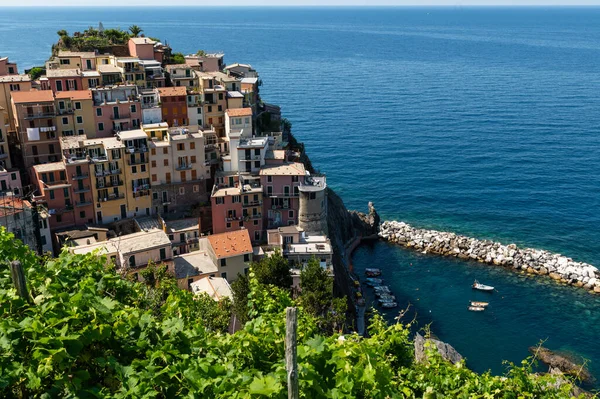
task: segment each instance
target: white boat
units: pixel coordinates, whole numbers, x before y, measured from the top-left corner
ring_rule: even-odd
[[[485,307],[469,306],[468,309],[469,311],[473,311],[480,312],[485,310]]]
[[[482,291],[486,291],[490,292],[494,290],[494,288],[495,287],[486,285],[479,283],[476,279],[472,286],[473,289],[481,290]]]
[[[396,299],[397,298],[393,295],[389,294],[381,294],[380,296],[379,294],[379,299],[382,300],[395,301]]]
[[[376,292],[381,291],[390,291],[390,290],[389,286],[385,286],[381,285],[381,286],[374,287],[374,289]]]
[[[372,287],[379,286],[383,283],[383,280],[379,278],[368,278],[367,277],[366,282],[367,285]]]
[[[381,307],[384,308],[395,308],[399,305],[395,302],[383,302],[382,304],[381,302]]]
[[[484,307],[484,308],[488,306],[489,304],[488,302],[472,301],[470,301],[470,306],[477,307]]]
[[[366,276],[369,277],[376,277],[381,275],[381,270],[376,268],[367,268],[365,271]]]

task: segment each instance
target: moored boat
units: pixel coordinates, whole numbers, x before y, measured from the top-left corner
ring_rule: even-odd
[[[484,307],[484,308],[488,306],[489,304],[488,302],[470,301],[470,305],[474,307]]]
[[[477,280],[475,280],[472,286],[473,289],[490,292],[494,290],[494,287],[492,286],[487,285],[479,283]]]
[[[365,271],[366,276],[371,277],[376,277],[381,275],[381,270],[377,268],[367,268]]]
[[[367,277],[366,282],[367,285],[372,287],[379,286],[383,283],[383,280],[379,278],[368,278]]]
[[[469,306],[468,309],[470,311],[474,311],[478,312],[486,310],[485,309],[485,307],[471,306]]]
[[[382,306],[380,307],[385,308],[395,308],[399,305],[395,302],[384,302],[379,304]]]
[[[379,295],[379,300],[395,301],[396,299],[397,298],[393,295],[389,294],[383,294]]]

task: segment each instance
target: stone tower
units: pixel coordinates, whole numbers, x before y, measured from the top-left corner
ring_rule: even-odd
[[[304,183],[299,186],[299,212],[298,217],[299,225],[308,235],[328,235],[327,218],[327,205],[326,182],[325,176],[306,176]]]

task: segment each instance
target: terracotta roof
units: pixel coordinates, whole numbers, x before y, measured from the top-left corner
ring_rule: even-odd
[[[53,102],[54,100],[53,92],[50,90],[32,90],[30,91],[24,91],[12,92],[11,95],[14,103],[22,103],[45,102]]]
[[[83,100],[92,99],[92,92],[89,90],[77,90],[73,91],[65,91],[57,92],[55,96],[56,99],[65,99],[67,98],[75,100]]]
[[[17,197],[12,196],[10,197],[3,197],[0,201],[0,216],[5,217],[3,216],[8,216],[23,212],[23,208],[31,208],[31,204],[27,201]]]
[[[229,117],[233,117],[250,116],[252,115],[252,109],[250,108],[239,108],[237,109],[227,109],[227,113]]]
[[[159,92],[159,95],[167,97],[172,96],[185,96],[187,95],[187,91],[185,87],[181,86],[180,87],[176,87],[158,88]]]
[[[253,251],[248,230],[244,229],[241,230],[224,233],[209,235],[208,240],[217,258],[225,258],[252,253]]]
[[[303,163],[294,162],[292,163],[274,166],[264,166],[260,171],[260,175],[289,175],[304,176],[306,173]]]

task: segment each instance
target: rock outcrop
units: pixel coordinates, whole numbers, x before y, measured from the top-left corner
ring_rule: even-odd
[[[588,383],[592,381],[592,377],[588,370],[582,365],[580,365],[566,356],[559,354],[543,347],[530,347],[529,350],[532,354],[536,355],[540,361],[549,366],[550,372],[555,374],[559,373],[580,379],[582,381]]]
[[[416,362],[421,363],[427,361],[427,355],[425,347],[425,343],[428,341],[432,343],[436,348],[441,357],[446,360],[454,364],[459,363],[463,358],[452,346],[444,342],[431,338],[425,339],[421,334],[417,333],[414,339],[414,346],[415,358]]]
[[[513,244],[506,245],[488,240],[481,240],[452,233],[432,230],[418,229],[402,222],[392,221],[386,221],[381,224],[379,234],[381,238],[394,243],[426,253],[432,253],[506,267],[538,275],[547,275],[554,280],[577,287],[581,287],[600,294],[600,271],[595,267],[589,264],[575,261],[565,256],[547,251],[529,248],[520,248]]]

